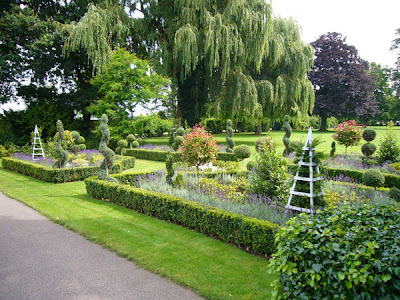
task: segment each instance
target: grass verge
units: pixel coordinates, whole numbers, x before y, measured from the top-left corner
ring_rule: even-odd
[[[190,287],[204,297],[214,299],[270,299],[270,283],[276,276],[267,274],[268,261],[240,250],[236,248],[182,227],[147,216],[135,212],[119,206],[90,198],[86,193],[83,182],[75,182],[59,184],[52,184],[5,170],[0,166],[0,190],[8,196],[18,200],[35,209],[53,221],[83,235],[88,239],[101,245],[133,261],[139,266],[168,278],[180,284]]]

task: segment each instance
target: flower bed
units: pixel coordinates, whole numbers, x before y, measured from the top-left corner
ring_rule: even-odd
[[[121,205],[139,212],[143,213],[187,227],[229,243],[233,243],[245,250],[268,256],[275,252],[274,237],[279,225],[253,218],[246,217],[242,215],[225,211],[217,208],[176,197],[160,193],[137,188],[127,185],[102,181],[95,178],[87,178],[85,181],[87,191],[90,196],[99,199],[106,199],[111,202]]]
[[[96,175],[98,170],[98,166],[77,167],[61,169],[55,169],[39,164],[10,157],[3,157],[3,167],[6,169],[39,179],[47,182],[58,183],[82,180],[90,176]],[[135,157],[117,157],[117,159],[110,173],[119,173],[124,170],[135,167]]]

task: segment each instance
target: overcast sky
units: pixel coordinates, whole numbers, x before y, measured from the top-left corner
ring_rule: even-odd
[[[396,55],[390,49],[391,43],[395,38],[395,30],[400,27],[400,0],[380,0],[376,1],[370,0],[272,0],[274,14],[287,18],[290,17],[294,18],[302,28],[302,36],[304,41],[309,43],[315,40],[321,35],[328,32],[337,32],[342,34],[346,39],[347,44],[355,46],[359,52],[361,58],[370,62],[376,62],[382,65],[393,67]]]

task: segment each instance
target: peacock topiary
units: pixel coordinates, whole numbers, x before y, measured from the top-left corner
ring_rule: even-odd
[[[283,138],[283,142],[285,147],[285,149],[283,153],[284,156],[288,156],[290,154],[290,150],[289,146],[290,142],[290,138],[292,131],[292,129],[289,122],[290,122],[290,117],[287,115],[285,115],[283,123],[282,128],[285,132],[285,134]]]
[[[56,140],[54,144],[55,150],[58,160],[53,164],[53,168],[60,168],[60,169],[64,167],[68,160],[68,152],[62,148],[62,142],[64,138],[65,134],[64,135],[64,130],[62,122],[59,120],[57,120],[56,125],[57,130],[59,134],[57,136]]]
[[[227,120],[226,131],[226,139],[227,143],[226,152],[228,153],[232,153],[234,152],[233,148],[235,147],[235,143],[233,139],[233,135],[232,122],[231,120]]]
[[[115,153],[111,149],[107,147],[107,145],[110,139],[110,132],[108,128],[108,118],[104,113],[100,120],[100,124],[99,129],[102,135],[102,137],[99,146],[99,152],[103,155],[104,159],[101,164],[98,171],[98,178],[102,180],[113,182],[119,182],[114,178],[109,176],[108,173],[111,169],[114,164],[115,160]]]

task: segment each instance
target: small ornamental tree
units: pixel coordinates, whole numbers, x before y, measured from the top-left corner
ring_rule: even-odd
[[[235,157],[241,160],[242,162],[242,168],[244,172],[244,161],[245,159],[250,157],[251,155],[251,149],[246,145],[242,144],[234,148],[234,153]]]
[[[355,120],[349,120],[338,125],[338,126],[333,129],[337,132],[334,133],[332,137],[340,144],[344,145],[345,147],[345,155],[347,155],[347,147],[352,146],[358,145],[362,137],[363,132],[360,126],[358,125],[357,124]]]
[[[116,150],[122,157],[125,152],[128,145],[128,142],[126,140],[122,139],[117,142],[118,148]]]
[[[137,140],[136,139],[136,138],[134,134],[129,134],[126,139],[129,144],[130,149],[132,149],[132,143]]]
[[[216,161],[217,151],[216,142],[213,138],[213,135],[208,132],[205,128],[200,125],[195,125],[191,130],[186,136],[181,146],[182,157],[183,161],[187,162],[189,166],[195,166],[196,168],[198,184],[198,189],[200,192],[200,184],[199,169],[200,165],[211,162]]]

